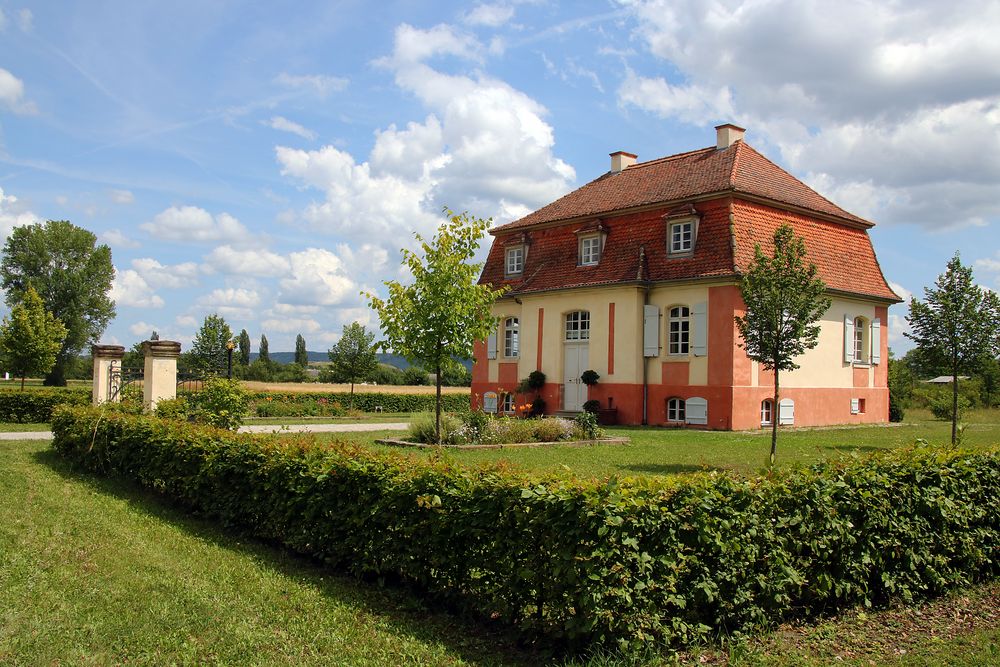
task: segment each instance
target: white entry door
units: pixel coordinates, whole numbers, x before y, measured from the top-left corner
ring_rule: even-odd
[[[587,388],[580,378],[581,374],[588,368],[589,358],[589,345],[585,343],[565,343],[564,348],[564,402],[563,409],[567,411],[581,411],[583,404],[587,399]]]

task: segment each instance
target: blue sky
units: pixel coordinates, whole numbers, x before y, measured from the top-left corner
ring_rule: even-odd
[[[205,315],[217,312],[256,341],[266,332],[272,350],[290,350],[299,332],[313,350],[327,349],[351,320],[378,326],[359,293],[399,276],[399,248],[412,245],[412,232],[433,233],[445,205],[504,223],[517,218],[607,171],[612,150],[638,152],[640,161],[715,144],[713,125],[732,121],[749,129],[745,140],[848,210],[878,223],[871,233],[883,270],[899,293],[921,295],[957,250],[985,287],[1000,288],[1000,43],[998,2],[818,2],[788,0],[427,3],[423,2],[11,2],[0,0],[0,234],[42,219],[67,219],[96,233],[114,252],[118,315],[102,339],[128,346],[156,331],[187,346]],[[899,352],[910,347],[901,337],[905,305],[890,313],[890,345]]]

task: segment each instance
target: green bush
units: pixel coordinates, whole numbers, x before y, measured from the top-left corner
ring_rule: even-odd
[[[583,435],[582,437],[588,439],[598,439],[604,437],[604,431],[599,427],[597,416],[594,412],[585,411],[578,414],[575,418],[576,425]]]
[[[462,436],[462,422],[458,417],[445,413],[441,414],[441,443],[436,440],[436,419],[434,413],[422,413],[413,417],[409,426],[409,435],[416,442],[427,444],[443,444],[450,445],[463,444],[467,441]]]
[[[427,460],[374,452],[351,444],[316,445],[314,441],[244,435],[144,416],[103,413],[93,408],[61,408],[53,418],[54,448],[69,461],[96,473],[132,479],[196,511],[362,576],[399,578],[470,614],[501,619],[528,636],[574,649],[634,649],[699,642],[717,633],[735,634],[797,616],[828,612],[854,604],[881,605],[892,599],[911,600],[993,577],[1000,571],[1000,450],[987,453],[921,448],[826,462],[749,479],[723,471],[660,479],[586,481],[521,474],[498,467],[467,469],[444,458]]]
[[[952,417],[953,399],[953,395],[950,391],[946,393],[943,392],[936,395],[931,399],[929,407],[932,413],[935,418],[950,421]],[[972,407],[972,402],[965,396],[959,393],[958,400],[958,418],[960,419],[965,412]]]
[[[164,399],[157,402],[155,410],[156,416],[164,419],[187,420],[190,408],[186,396],[179,396],[172,399]]]
[[[25,391],[0,390],[0,422],[11,423],[43,423],[51,421],[53,409],[60,405],[86,405],[92,401],[92,393],[90,389],[76,388],[45,388]]]
[[[206,381],[201,390],[186,395],[190,413],[196,421],[221,428],[235,430],[242,424],[250,405],[250,395],[240,381],[221,378],[212,378]]]
[[[558,417],[551,417],[542,419],[534,419],[529,422],[533,425],[533,435],[536,440],[542,442],[553,442],[572,439],[575,435],[575,426],[572,421]]]

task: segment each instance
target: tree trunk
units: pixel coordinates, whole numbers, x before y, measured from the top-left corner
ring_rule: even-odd
[[[25,382],[25,376],[22,376],[21,381],[20,387],[20,391],[24,392]]]
[[[957,441],[958,400],[959,390],[959,381],[957,364],[953,364],[953,376],[952,418],[951,441],[951,446],[955,448]]]
[[[777,430],[780,418],[779,399],[779,370],[775,366],[774,373],[774,391],[772,405],[772,431],[771,446],[769,460],[769,466],[773,468],[776,457],[776,452]]]
[[[439,356],[436,365],[436,436],[437,444],[441,445],[441,395],[442,381],[441,372],[440,349],[439,345]]]
[[[349,405],[349,409],[353,411],[353,405],[354,387],[354,383],[353,378],[351,382],[351,387]]]

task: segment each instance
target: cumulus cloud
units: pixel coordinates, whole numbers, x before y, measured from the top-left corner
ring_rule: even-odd
[[[136,336],[142,336],[144,341],[153,331],[159,330],[158,329],[157,325],[148,323],[144,321],[139,321],[129,326],[129,332]]]
[[[234,242],[238,240],[246,240],[249,233],[245,226],[227,212],[214,216],[203,209],[193,206],[173,206],[156,215],[151,222],[140,224],[140,229],[159,239],[180,242],[209,242],[227,240]]]
[[[423,121],[411,121],[402,129],[393,124],[376,133],[375,144],[366,162],[358,160],[348,152],[329,145],[312,151],[277,146],[276,157],[283,174],[324,193],[326,197],[299,212],[299,217],[317,229],[346,235],[357,240],[384,239],[382,246],[395,250],[416,232],[430,234],[440,222],[440,209],[445,204],[456,210],[467,210],[505,222],[510,214],[534,209],[566,193],[576,176],[572,168],[554,155],[553,129],[544,120],[547,110],[532,98],[505,83],[478,72],[467,75],[446,73],[427,64],[433,58],[447,57],[475,66],[483,49],[475,38],[443,24],[424,31],[404,24],[396,30],[393,53],[377,62],[392,72],[397,86],[416,97],[429,112]]]
[[[317,136],[316,132],[312,131],[297,123],[281,116],[275,116],[265,123],[273,129],[290,133],[295,134],[307,140],[315,140]]]
[[[668,0],[621,0],[636,21],[638,37],[650,52],[677,72],[668,76],[626,72],[618,94],[626,105],[702,126],[731,120],[749,127],[748,140],[779,151],[783,162],[835,200],[844,194],[869,205],[866,214],[878,221],[912,223],[936,229],[979,224],[1000,214],[1000,71],[992,64],[1000,60],[1000,44],[991,28],[1000,22],[1000,5],[986,0],[962,0],[946,5],[925,0],[895,6],[868,0],[850,0],[834,5],[816,0],[734,1],[726,4]]]
[[[332,93],[344,90],[349,82],[347,78],[319,74],[303,75],[293,75],[286,73],[281,73],[274,79],[275,83],[287,88],[311,91],[323,99]]]
[[[282,318],[278,319],[267,319],[262,322],[261,325],[265,331],[273,331],[283,333],[314,333],[322,330],[320,323],[314,319],[308,318]]]
[[[357,283],[349,276],[341,258],[326,249],[310,248],[300,252],[294,252],[289,255],[291,271],[289,276],[279,281],[280,291],[278,301],[285,304],[330,306],[356,300],[359,290]]]
[[[140,247],[140,243],[132,239],[118,229],[111,229],[100,233],[99,238],[101,242],[117,248],[135,248]]]
[[[198,320],[194,317],[190,315],[180,315],[175,318],[176,325],[184,327],[195,327],[199,325]]]
[[[230,317],[236,319],[249,319],[253,317],[255,308],[261,303],[261,297],[256,290],[241,288],[217,288],[199,298],[195,304],[205,310],[209,310],[225,317]]]
[[[113,282],[110,297],[117,305],[142,308],[159,308],[164,306],[164,300],[155,293],[153,289],[137,271],[130,269],[116,271]]]
[[[2,187],[0,187],[0,243],[2,243],[16,227],[25,226],[41,222],[39,217],[19,203],[17,197],[5,193]]]
[[[37,113],[37,108],[35,104],[26,100],[24,92],[24,86],[23,82],[6,69],[0,67],[0,107],[4,107],[17,114],[29,115]]]
[[[227,244],[216,248],[204,258],[206,263],[213,269],[222,273],[230,275],[247,275],[263,277],[277,277],[287,274],[290,269],[290,263],[285,257],[267,250],[239,250]]]
[[[171,265],[165,265],[152,258],[138,258],[131,262],[133,269],[137,272],[149,283],[154,284],[158,287],[173,288],[181,288],[197,285],[199,281],[199,269],[197,264],[193,262],[187,262]]]

